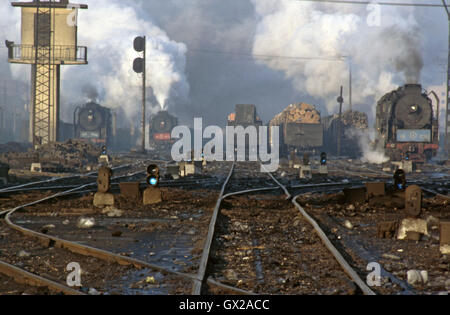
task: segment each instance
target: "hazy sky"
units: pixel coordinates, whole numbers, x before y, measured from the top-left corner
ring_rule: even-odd
[[[307,58],[332,58],[351,55],[354,73],[354,109],[368,112],[372,116],[376,100],[383,94],[415,77],[425,87],[444,84],[446,75],[448,36],[447,16],[443,8],[381,7],[380,26],[366,25],[374,10],[364,5],[322,4],[290,0],[88,0],[89,10],[80,12],[79,45],[89,45],[90,65],[65,69],[63,75],[62,94],[63,118],[70,120],[74,104],[83,102],[86,98],[86,86],[95,88],[102,104],[127,112],[130,119],[136,121],[140,111],[138,77],[129,71],[134,53],[131,48],[134,35],[147,35],[151,48],[148,56],[150,63],[148,71],[150,95],[149,106],[155,111],[164,104],[174,114],[179,115],[184,123],[191,124],[194,117],[203,117],[208,124],[224,125],[228,114],[232,112],[235,104],[249,103],[257,105],[259,114],[266,122],[291,103],[308,102],[318,106],[323,115],[334,112],[334,105],[340,85],[344,85],[348,100],[348,61],[312,60]],[[0,46],[7,39],[20,41],[18,9],[10,8],[8,0],[0,3]],[[6,60],[6,49],[0,48],[0,79],[14,78],[24,81],[29,80],[29,67],[13,66],[13,75]],[[415,2],[441,4],[439,0]],[[390,2],[414,2],[412,0]]]

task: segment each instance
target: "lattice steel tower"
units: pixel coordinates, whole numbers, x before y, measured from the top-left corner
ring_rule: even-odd
[[[78,9],[88,9],[87,5],[81,4],[72,4],[65,0],[58,1],[54,0],[35,0],[31,2],[13,2],[12,6],[22,8],[22,44],[7,41],[9,52],[8,58],[11,63],[32,64],[31,79],[31,98],[33,106],[30,115],[32,130],[30,139],[34,146],[38,147],[45,144],[58,141],[59,134],[60,108],[60,65],[76,65],[87,64],[87,47],[77,47],[77,21]]]

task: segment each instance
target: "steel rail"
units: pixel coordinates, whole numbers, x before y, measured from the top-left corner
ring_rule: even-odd
[[[297,201],[300,195],[295,197],[292,201],[295,206],[300,212],[303,216],[313,227],[324,244],[327,248],[333,255],[338,262],[345,271],[359,287],[365,295],[376,295],[366,284],[359,276],[356,272],[347,262],[337,249],[336,249],[332,243],[318,224],[301,206]]]
[[[56,293],[61,293],[65,295],[86,295],[86,294],[55,282],[44,278],[20,268],[14,266],[0,260],[0,273],[5,275],[11,278],[18,283],[27,285],[35,287],[46,287],[55,292]]]
[[[301,194],[292,199],[292,202],[305,218],[313,227],[324,244],[327,248],[332,254],[344,270],[352,279],[358,286],[362,290],[365,295],[376,295],[361,279],[354,269],[351,267],[339,252],[333,245],[316,221],[312,219],[309,215],[301,206],[297,201]],[[270,177],[285,191],[287,190],[280,182],[275,179],[273,175],[269,173]],[[324,183],[323,187],[327,187]]]
[[[213,236],[214,236],[217,219],[220,209],[221,203],[226,199],[235,196],[260,192],[280,190],[280,189],[284,191],[287,197],[286,200],[292,199],[292,196],[286,187],[279,182],[270,172],[267,172],[268,176],[276,183],[278,187],[271,187],[255,189],[250,189],[231,193],[224,195],[224,191],[228,185],[230,179],[234,171],[235,163],[222,189],[220,198],[218,199],[210,225],[207,241],[202,256],[201,269],[198,275],[198,280],[194,282],[193,295],[200,295],[202,291],[206,269],[209,259],[211,245]],[[350,269],[343,268],[348,273],[358,286],[362,287],[362,291],[366,294],[375,295],[374,291],[367,291],[364,285],[365,285],[353,269],[343,260]],[[305,188],[312,188],[316,187],[321,188],[332,186],[348,186],[353,184],[346,183],[344,184],[329,183],[325,184],[302,185],[295,188],[297,189]],[[208,278],[208,282],[212,284],[218,284],[215,280]],[[327,247],[336,258],[336,251],[339,256],[340,255],[335,248],[335,253]],[[235,289],[239,290],[239,289],[227,286],[229,290]],[[299,196],[292,200],[294,205],[295,205],[296,200]],[[251,291],[247,293],[253,294]],[[325,238],[331,243],[325,236]]]
[[[82,189],[95,185],[96,183],[85,184],[65,192],[59,193],[49,197],[18,207],[14,209],[1,212],[0,215],[6,215],[6,223],[13,229],[25,235],[39,240],[50,246],[66,249],[74,253],[80,254],[84,256],[95,257],[104,261],[112,262],[127,266],[131,265],[139,269],[150,269],[159,271],[163,273],[172,275],[192,281],[198,282],[200,279],[198,275],[195,275],[172,271],[140,260],[123,256],[74,242],[67,241],[56,237],[52,237],[44,234],[33,231],[17,225],[12,222],[11,217],[14,213],[26,207],[32,206],[55,198],[82,193]],[[226,290],[232,291],[238,294],[251,295],[254,293],[225,285],[212,279],[208,279],[207,282],[211,284]],[[128,176],[134,176],[143,172],[137,172],[139,173],[125,175],[120,177],[113,178],[112,180],[116,180]],[[33,280],[39,282],[39,279]],[[232,174],[230,171],[230,178]]]
[[[194,281],[192,293],[194,295],[201,295],[203,284],[205,280],[206,271],[209,259],[211,247],[213,239],[215,232],[215,228],[218,216],[223,199],[224,192],[234,172],[236,163],[233,163],[230,171],[228,176],[223,185],[215,206],[210,223],[207,236],[202,254],[202,257],[200,262],[199,269],[197,275],[197,279]]]
[[[424,188],[420,188],[424,191],[430,194],[435,195],[441,198],[445,199],[450,200],[450,196],[441,194],[433,190],[428,189]]]
[[[174,271],[136,259],[115,254],[115,253],[110,252],[73,242],[50,236],[34,231],[25,228],[15,224],[11,218],[16,212],[25,208],[32,206],[57,198],[67,196],[71,194],[78,193],[83,189],[93,186],[97,183],[89,183],[76,188],[47,197],[41,200],[36,201],[23,205],[11,210],[0,212],[1,217],[6,214],[5,221],[9,227],[21,233],[26,236],[34,238],[49,246],[62,248],[81,255],[90,257],[94,257],[108,262],[112,262],[127,266],[131,265],[139,269],[143,269],[147,268],[190,280],[194,280],[197,279],[195,275],[192,275]],[[117,180],[125,177],[134,176],[145,172],[145,170],[131,174],[129,174],[113,178],[112,180]]]
[[[16,186],[9,187],[2,189],[0,189],[0,194],[3,193],[7,193],[11,191],[12,190],[16,190],[36,185],[46,184],[64,180],[67,180],[80,178],[93,176],[94,175],[99,173],[97,172],[90,172],[92,173],[82,174],[73,174],[66,177],[54,177],[46,180],[29,183]],[[117,167],[118,168],[113,168],[114,171],[121,169],[132,167],[138,163],[134,164],[129,164]]]

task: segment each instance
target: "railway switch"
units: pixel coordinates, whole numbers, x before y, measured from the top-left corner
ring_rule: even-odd
[[[308,154],[305,154],[303,157],[303,162],[300,168],[300,179],[312,179],[312,171],[310,163],[310,158]]]
[[[162,193],[158,186],[160,182],[160,171],[158,166],[154,164],[148,166],[147,171],[147,177],[146,181],[148,188],[144,191],[143,198],[143,205],[150,205],[157,204],[162,202]]]
[[[412,185],[414,186],[411,186],[406,189],[405,198],[405,209],[407,214],[412,217],[418,217],[420,214],[422,210],[422,191],[420,187],[416,185]]]
[[[94,197],[94,206],[98,208],[103,208],[109,206],[114,206],[114,195],[110,194],[111,185],[111,181],[112,171],[109,167],[103,166],[105,167],[101,167],[98,173],[98,177],[97,181],[98,187],[98,191]]]

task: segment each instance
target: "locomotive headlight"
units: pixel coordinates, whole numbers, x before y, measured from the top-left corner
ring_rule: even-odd
[[[94,116],[93,111],[90,110],[88,116],[87,117],[89,122],[92,122],[94,120]]]
[[[417,112],[419,108],[418,109],[418,105],[412,105],[410,108],[410,109],[412,113],[416,113]]]

